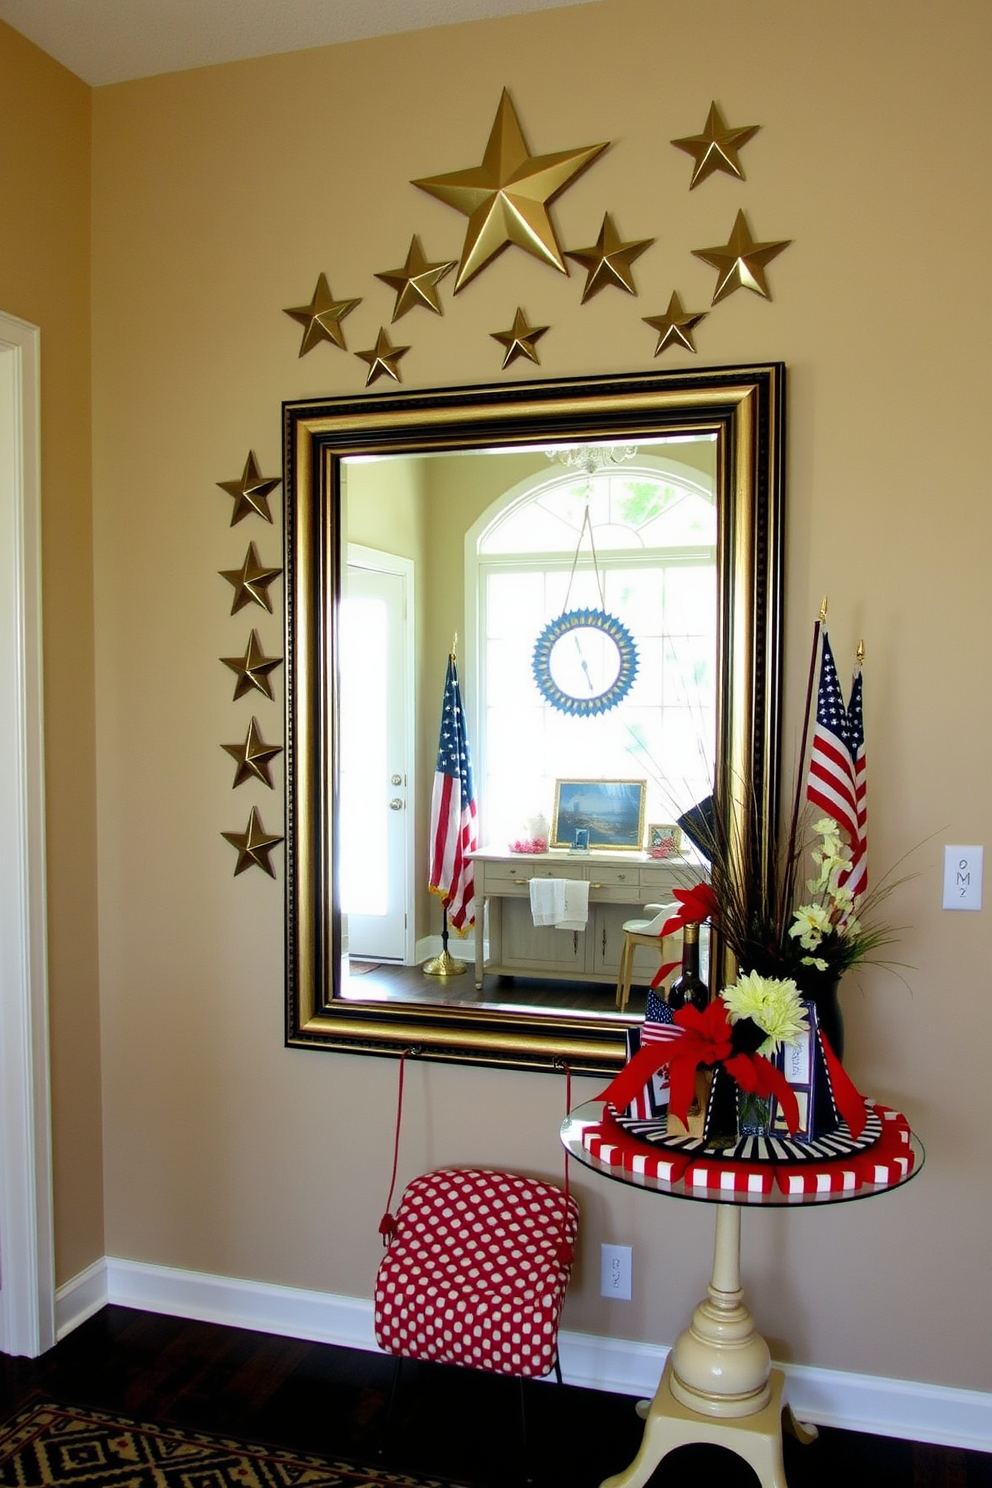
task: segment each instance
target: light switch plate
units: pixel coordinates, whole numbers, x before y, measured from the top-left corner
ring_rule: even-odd
[[[982,906],[983,847],[974,845],[945,845],[943,896],[943,909],[978,911]]]

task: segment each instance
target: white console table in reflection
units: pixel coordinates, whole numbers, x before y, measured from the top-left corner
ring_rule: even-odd
[[[640,916],[646,903],[668,903],[675,887],[686,888],[701,876],[696,860],[685,857],[654,859],[643,853],[593,850],[586,856],[558,850],[539,854],[514,854],[505,849],[482,848],[471,854],[475,867],[476,920],[475,935],[475,985],[482,988],[484,973],[530,977],[548,977],[616,984],[625,921]],[[530,881],[534,877],[586,880],[589,884],[589,916],[585,931],[561,930],[548,926],[534,927],[530,905]],[[636,952],[634,981],[650,982],[658,968],[657,958],[647,949]]]

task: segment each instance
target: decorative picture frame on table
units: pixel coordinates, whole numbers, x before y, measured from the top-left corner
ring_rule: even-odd
[[[647,824],[646,851],[650,857],[660,859],[678,857],[682,855],[682,830],[677,824],[667,823]]]
[[[586,846],[591,850],[640,851],[644,836],[646,780],[571,779],[556,780],[554,807],[550,847],[555,848],[574,849],[578,833],[588,833]]]

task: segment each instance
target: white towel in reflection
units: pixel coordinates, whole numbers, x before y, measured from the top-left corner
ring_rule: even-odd
[[[570,879],[564,881],[564,903],[562,917],[555,921],[556,928],[568,930],[585,930],[588,918],[589,881]]]
[[[535,926],[553,926],[558,925],[565,913],[565,893],[566,881],[558,878],[535,878],[530,879],[530,902],[533,922]]]

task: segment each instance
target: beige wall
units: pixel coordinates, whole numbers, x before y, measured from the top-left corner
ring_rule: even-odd
[[[688,307],[705,308],[714,278],[689,250],[725,240],[739,203],[759,237],[795,239],[771,267],[772,303],[738,292],[698,328],[699,364],[783,359],[790,367],[786,747],[794,750],[812,620],[826,591],[840,658],[866,637],[873,862],[877,872],[909,850],[919,875],[894,901],[905,979],[870,971],[844,991],[851,1069],[871,1095],[904,1107],[928,1146],[927,1168],[911,1187],[877,1201],[813,1212],[747,1214],[743,1257],[752,1303],[780,1358],[988,1390],[989,1155],[980,1123],[991,1033],[986,917],[940,911],[940,843],[992,841],[986,757],[989,728],[986,560],[991,536],[985,437],[989,311],[987,178],[989,9],[966,0],[735,4],[606,0],[591,5],[108,87],[93,94],[94,515],[100,955],[108,1254],[368,1297],[389,1170],[394,1063],[282,1048],[282,880],[234,870],[222,829],[241,829],[255,800],[270,831],[282,830],[280,788],[232,787],[222,743],[242,737],[251,713],[276,738],[280,704],[232,698],[232,679],[217,658],[242,651],[252,622],[270,653],[282,650],[279,615],[232,616],[220,569],[238,566],[252,537],[265,561],[278,562],[279,532],[254,519],[233,528],[219,481],[239,475],[250,447],[268,474],[280,470],[280,400],[362,388],[365,363],[326,345],[299,359],[299,329],[281,310],[306,301],[322,269],[339,296],[365,296],[345,325],[349,348],[370,346],[393,301],[373,273],[401,262],[414,230],[431,256],[458,254],[462,221],[407,183],[479,160],[503,84],[511,87],[534,151],[612,140],[612,147],[554,209],[565,245],[591,243],[608,208],[625,235],[659,238],[637,265],[638,300],[608,290],[580,307],[580,283],[507,252],[436,317],[417,311],[393,327],[407,387],[501,380],[496,342],[517,304],[550,330],[539,346],[547,376],[650,367],[655,337],[642,323],[679,288]],[[31,187],[47,168],[38,99],[57,92],[53,148],[67,179],[58,247],[48,215],[37,224],[53,263],[0,264],[0,302],[47,330],[46,576],[53,814],[53,947],[63,1013],[54,1019],[56,1070],[79,1066],[55,1105],[60,1150],[79,1142],[85,1185],[59,1162],[60,1281],[102,1252],[94,1202],[97,1081],[92,965],[87,532],[84,92],[33,57]],[[571,1327],[670,1343],[708,1272],[709,1216],[580,1174],[585,1253],[565,1316]],[[562,1086],[549,1077],[432,1066],[411,1071],[402,1171],[467,1159],[557,1170]],[[701,127],[711,97],[737,122],[763,125],[745,153],[746,186],[719,176],[688,193],[689,160],[667,142]],[[634,1244],[635,1304],[608,1304],[597,1297],[600,1240]],[[1,98],[22,60],[16,43],[0,31]]]
[[[90,359],[90,89],[0,22],[0,310],[41,327],[41,438],[47,829],[49,884],[49,956],[57,1261],[60,1277],[71,1276],[103,1252],[102,1152],[97,955]]]

